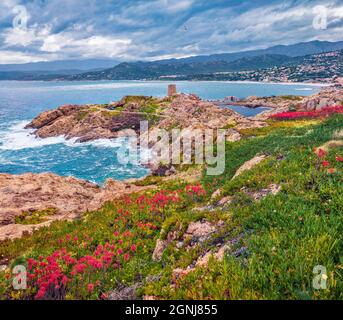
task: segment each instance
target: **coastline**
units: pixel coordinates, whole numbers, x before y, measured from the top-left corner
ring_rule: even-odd
[[[277,82],[255,81],[243,81],[213,80],[175,80],[171,79],[165,80],[149,80],[145,79],[137,80],[107,80],[103,79],[99,80],[57,80],[59,79],[51,80],[12,80],[0,79],[0,82],[6,82],[21,83],[25,82],[32,83],[50,83],[54,82],[59,83],[72,83],[89,82],[93,83],[98,82],[108,83],[117,82],[130,82],[135,83],[133,82],[144,83],[164,83],[168,82],[183,83],[192,83],[196,82],[201,83],[220,83],[243,84],[259,84],[264,85],[262,84],[279,85],[288,85],[292,86],[296,85],[303,86],[328,87],[337,85],[334,82],[330,83],[322,82],[324,83],[314,82]]]

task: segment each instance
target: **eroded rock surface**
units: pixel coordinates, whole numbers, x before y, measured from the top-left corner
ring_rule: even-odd
[[[232,179],[236,178],[244,172],[251,169],[260,163],[268,157],[265,155],[258,155],[256,156],[250,160],[244,163],[236,172],[233,178]]]
[[[300,110],[309,111],[322,109],[323,107],[330,106],[340,106],[343,100],[343,89],[340,87],[328,87],[330,88],[325,88],[323,89],[318,93],[309,97],[304,98],[302,102],[300,104]]]
[[[103,188],[90,182],[70,177],[62,177],[49,173],[35,174],[29,173],[20,175],[0,174],[0,240],[19,237],[25,232],[31,232],[33,229],[49,225],[52,221],[59,220],[72,219],[87,211],[96,210],[105,202],[133,192],[138,192],[144,188],[109,179]],[[55,214],[47,217],[45,222],[35,225],[27,225],[15,224],[16,217],[28,212],[42,211],[48,209],[54,209]]]
[[[171,98],[133,97],[128,96],[117,102],[109,105],[65,105],[51,111],[44,112],[37,116],[26,128],[35,130],[34,134],[41,138],[45,138],[57,136],[64,136],[68,139],[75,138],[79,143],[104,138],[113,138],[132,135],[140,132],[140,121],[148,121],[150,129],[163,129],[170,130],[174,128],[195,130],[216,129],[224,129],[232,124],[239,124],[236,130],[226,129],[227,141],[238,141],[241,137],[237,130],[248,128],[256,128],[266,126],[266,122],[246,118],[229,109],[221,108],[210,102],[201,100],[198,96],[190,94],[178,94]]]

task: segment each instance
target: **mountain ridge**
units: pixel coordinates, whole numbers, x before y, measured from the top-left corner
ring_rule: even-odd
[[[113,66],[114,61],[106,59],[106,63],[112,67],[106,68],[90,68],[95,66],[96,61],[104,61],[102,60],[83,60],[83,68],[88,66],[88,70],[77,69],[81,65],[69,59],[68,63],[73,67],[69,70],[65,69],[61,70],[63,62],[44,62],[34,64],[36,68],[43,69],[34,71],[13,71],[13,65],[7,65],[7,67],[10,71],[6,71],[6,65],[1,65],[0,66],[0,80],[113,80],[137,80],[156,79],[167,76],[187,76],[203,74],[212,74],[220,72],[234,72],[249,71],[279,67],[283,65],[295,65],[301,63],[302,57],[339,50],[343,50],[343,41],[336,42],[320,41],[313,41],[289,45],[280,45],[260,50],[245,51],[233,53],[216,54],[205,56],[197,56],[185,58],[149,61],[122,62]],[[50,70],[45,70],[49,64],[55,66]],[[28,64],[27,68],[33,68]]]

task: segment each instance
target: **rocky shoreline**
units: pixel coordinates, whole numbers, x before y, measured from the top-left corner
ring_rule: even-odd
[[[148,120],[152,130],[159,128],[169,130],[173,128],[210,129],[225,129],[227,141],[233,142],[241,139],[240,130],[264,127],[268,125],[267,120],[271,114],[289,110],[294,107],[298,110],[314,110],[327,105],[341,105],[343,98],[343,91],[341,87],[330,87],[324,89],[318,94],[308,97],[272,97],[262,98],[252,97],[232,103],[251,107],[264,106],[272,109],[251,118],[246,118],[231,110],[218,107],[214,103],[202,100],[194,95],[179,94],[172,97],[161,98],[145,97],[125,97],[120,101],[106,105],[70,105],[62,106],[54,110],[41,113],[26,127],[34,130],[36,136],[42,138],[52,137],[64,135],[68,140],[75,138],[78,142],[82,142],[105,138],[109,139],[139,133],[141,120]],[[29,173],[21,175],[0,174],[0,240],[17,238],[38,228],[46,226],[57,220],[75,219],[85,212],[98,209],[106,202],[130,193],[138,192],[155,186],[139,187],[132,182],[120,182],[109,179],[102,188],[90,182],[70,177],[62,177],[49,173],[35,174]],[[167,176],[177,173],[174,167],[158,165],[152,168],[152,175]],[[30,219],[33,215],[53,208],[53,214],[44,216],[42,222],[30,225]],[[24,219],[25,224],[17,224],[18,217]]]
[[[139,133],[141,121],[149,121],[150,130],[157,128],[169,130],[175,128],[186,129],[219,129],[236,124],[245,124],[246,126],[255,127],[255,123],[254,119],[248,119],[231,110],[221,108],[208,101],[204,101],[195,95],[179,94],[172,97],[167,97],[162,99],[150,97],[136,97],[132,96],[124,97],[121,101],[107,105],[65,105],[51,111],[47,111],[42,113],[34,119],[25,127],[28,129],[35,129],[34,134],[38,137],[43,138],[63,136],[67,139],[75,138],[79,142],[84,142],[99,139],[109,139],[118,137],[129,136],[135,133]]]
[[[97,210],[106,202],[123,196],[129,194],[147,189],[147,187],[139,187],[131,183],[122,182],[108,179],[102,188],[91,182],[71,177],[63,177],[50,173],[44,173],[38,174],[28,173],[20,175],[0,174],[0,241],[7,238],[11,239],[21,237],[24,231],[30,233],[35,229],[49,225],[54,221],[61,220],[76,219],[84,212]],[[41,219],[35,223],[30,223],[35,217],[41,215]],[[20,224],[16,223],[19,217],[23,221]],[[41,214],[49,211],[51,214]]]

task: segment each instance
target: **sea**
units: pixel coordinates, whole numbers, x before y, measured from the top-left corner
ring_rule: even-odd
[[[148,169],[139,164],[129,163],[125,165],[118,162],[117,151],[126,142],[121,138],[108,140],[102,139],[86,143],[78,143],[74,140],[67,141],[63,136],[44,139],[36,138],[31,131],[23,128],[40,113],[65,104],[80,104],[107,103],[119,100],[126,95],[140,95],[162,97],[166,95],[168,82],[158,81],[109,81],[87,82],[48,82],[0,81],[0,173],[20,174],[30,172],[37,173],[50,172],[63,176],[70,176],[91,181],[100,185],[104,183],[106,179],[111,178],[118,180],[143,177],[148,174]],[[213,100],[223,99],[227,96],[235,96],[242,98],[249,96],[293,95],[309,96],[321,90],[321,86],[313,84],[283,84],[236,82],[211,82],[181,81],[176,83],[179,92],[196,94],[204,99]],[[248,117],[265,110],[254,110],[238,106],[231,106],[234,110]]]

